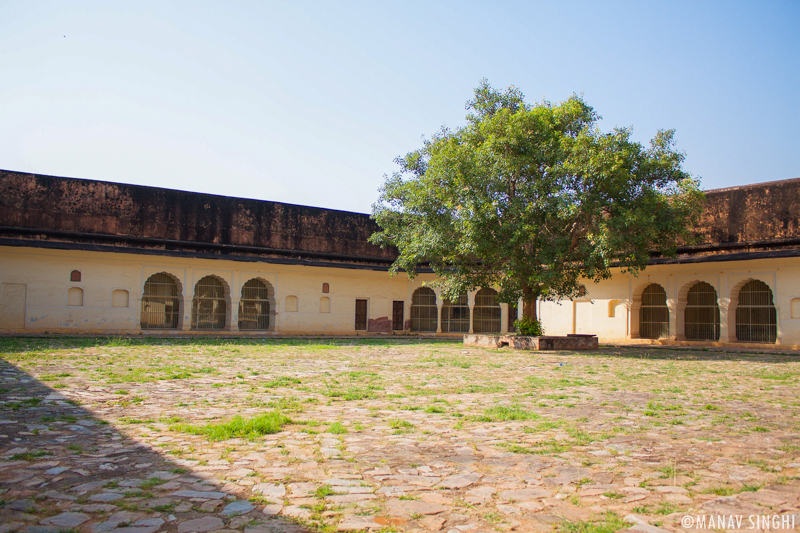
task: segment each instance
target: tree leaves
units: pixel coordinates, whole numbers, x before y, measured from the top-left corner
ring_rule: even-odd
[[[372,243],[397,246],[400,253],[392,272],[407,271],[412,278],[421,264],[429,265],[436,273],[446,298],[479,287],[497,287],[500,300],[514,304],[521,296],[528,303],[536,298],[555,299],[585,295],[585,280],[599,281],[610,277],[614,267],[636,274],[645,267],[652,253],[674,254],[678,244],[689,236],[690,223],[699,213],[703,197],[695,180],[680,168],[685,154],[674,150],[674,130],[659,131],[648,148],[631,140],[631,131],[620,127],[607,134],[597,130],[598,114],[576,94],[558,105],[545,101],[527,104],[521,92],[512,86],[500,93],[483,79],[468,107],[467,125],[456,130],[442,129],[419,149],[396,159],[401,171],[387,178],[378,201],[373,207],[373,217],[383,230],[371,236]]]

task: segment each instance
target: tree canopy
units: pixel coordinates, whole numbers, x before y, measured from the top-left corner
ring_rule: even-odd
[[[631,129],[619,127],[605,134],[596,127],[600,116],[577,94],[558,104],[544,101],[527,104],[522,93],[513,87],[498,92],[484,79],[467,105],[467,124],[456,129],[442,128],[418,149],[395,159],[401,170],[386,178],[378,201],[373,207],[373,217],[383,230],[372,235],[372,243],[397,246],[399,255],[392,268],[393,273],[404,270],[413,278],[422,264],[433,269],[446,298],[483,286],[498,288],[500,301],[515,303],[522,297],[525,316],[536,318],[534,301],[581,297],[586,293],[585,281],[608,279],[614,267],[638,275],[655,252],[674,256],[677,246],[689,237],[691,222],[699,214],[703,197],[697,181],[681,168],[685,155],[674,148],[674,130],[660,130],[647,147],[631,140]]]

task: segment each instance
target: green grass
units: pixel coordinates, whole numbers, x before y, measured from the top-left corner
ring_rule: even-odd
[[[143,490],[146,490],[159,485],[166,483],[166,481],[159,478],[152,477],[142,483],[139,488]]]
[[[288,376],[277,376],[271,380],[263,383],[263,386],[267,388],[286,387],[290,387],[301,384],[301,380],[299,379]]]
[[[347,428],[340,422],[337,421],[329,426],[328,432],[334,434],[347,434],[348,432]]]
[[[169,426],[170,430],[205,436],[210,441],[220,441],[238,437],[252,440],[264,435],[277,433],[282,430],[283,426],[292,422],[289,418],[276,410],[247,419],[237,415],[228,421],[203,425],[181,424],[173,424]]]
[[[20,460],[33,461],[38,458],[46,456],[52,455],[50,451],[44,450],[36,450],[34,451],[15,454],[10,457],[11,460]]]
[[[327,484],[323,484],[318,487],[313,493],[314,496],[318,498],[325,498],[325,497],[338,494],[338,493],[334,491],[331,485]]]
[[[625,521],[617,514],[609,511],[599,519],[594,521],[563,521],[558,528],[558,531],[565,533],[614,533],[619,530],[629,528],[631,524]]]
[[[415,427],[415,425],[407,421],[399,419],[393,419],[389,421],[390,427],[395,430],[393,434],[397,434],[410,433]]]
[[[539,415],[535,413],[525,410],[516,404],[511,406],[495,406],[488,408],[484,411],[484,414],[476,418],[476,420],[484,422],[516,421],[538,419]]]

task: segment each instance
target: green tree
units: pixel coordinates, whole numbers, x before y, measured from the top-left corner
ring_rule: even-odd
[[[514,303],[523,298],[523,315],[536,320],[535,301],[580,297],[586,293],[585,281],[609,279],[613,267],[636,274],[645,268],[653,252],[673,256],[679,243],[690,237],[690,225],[699,213],[703,198],[698,182],[680,168],[685,155],[674,149],[673,130],[659,131],[648,148],[631,140],[631,129],[617,128],[606,134],[597,129],[598,114],[576,94],[558,105],[545,101],[527,104],[522,93],[514,87],[498,92],[484,79],[467,105],[467,124],[457,129],[442,128],[420,148],[396,159],[401,169],[386,180],[377,203],[373,207],[373,217],[383,230],[372,235],[372,243],[398,247],[399,253],[391,272],[405,271],[413,278],[421,265],[432,267],[446,298],[479,287],[496,287],[501,301]]]

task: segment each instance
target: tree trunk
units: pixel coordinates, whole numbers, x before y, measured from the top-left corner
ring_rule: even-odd
[[[538,320],[536,307],[536,303],[540,292],[529,286],[526,282],[522,282],[523,298],[523,317],[527,317],[534,321]]]

